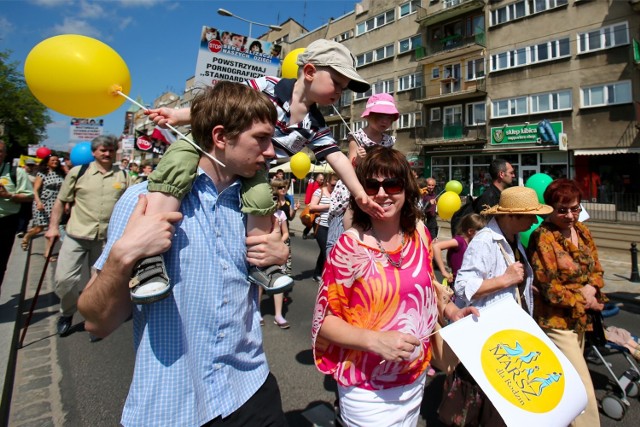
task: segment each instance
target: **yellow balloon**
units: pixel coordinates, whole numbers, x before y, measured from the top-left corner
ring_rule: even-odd
[[[461,200],[458,194],[452,191],[447,191],[439,197],[437,204],[437,211],[439,216],[444,220],[450,220],[453,215],[456,211],[460,209],[461,205]]]
[[[299,152],[292,156],[290,162],[291,170],[295,176],[299,179],[303,179],[308,173],[310,169],[311,164],[310,159],[308,155],[302,152]]]
[[[283,78],[297,78],[298,69],[297,60],[299,54],[304,52],[305,48],[299,48],[293,50],[287,54],[282,62],[281,74]]]
[[[131,86],[130,74],[126,64],[116,51],[107,45],[95,39],[80,35],[68,34],[49,38],[41,42],[31,50],[25,62],[24,74],[28,87],[36,98],[50,109],[69,116],[83,118],[93,118],[111,113],[123,104],[126,99],[115,92],[119,90],[125,94],[129,93]]]

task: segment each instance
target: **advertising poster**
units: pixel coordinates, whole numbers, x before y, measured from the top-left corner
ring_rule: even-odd
[[[481,310],[480,318],[469,316],[444,328],[440,332],[443,339],[447,342],[499,412],[506,424],[510,426],[566,426],[586,408],[587,398],[584,386],[578,374],[569,361],[538,326],[532,318],[511,298],[505,298]]]
[[[242,35],[205,26],[200,40],[195,75],[194,87],[212,86],[219,80],[238,82],[270,75],[277,76],[280,68],[280,60],[281,46],[269,42],[251,38]]]
[[[103,134],[103,127],[104,123],[103,119],[72,118],[70,122],[70,139],[73,140],[90,141],[96,137]]]

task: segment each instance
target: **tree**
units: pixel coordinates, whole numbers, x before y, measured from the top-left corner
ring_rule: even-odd
[[[12,153],[19,153],[25,146],[39,144],[46,136],[46,127],[51,121],[46,107],[35,98],[26,85],[22,73],[18,71],[18,64],[9,62],[9,52],[0,51],[0,130],[4,133],[1,137],[7,144]]]

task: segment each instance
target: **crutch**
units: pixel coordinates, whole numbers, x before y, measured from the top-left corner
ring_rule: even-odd
[[[32,301],[31,305],[20,340],[17,348],[22,348],[25,337],[33,315],[45,276],[50,260],[52,256],[54,247],[58,240],[58,237],[55,237],[52,242],[49,252],[46,258],[36,291]]]

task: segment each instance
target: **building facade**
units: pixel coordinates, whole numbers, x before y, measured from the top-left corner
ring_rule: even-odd
[[[463,184],[463,194],[480,195],[489,183],[488,166],[493,158],[505,158],[515,166],[520,185],[536,172],[577,179],[588,201],[612,203],[617,194],[640,194],[640,138],[638,128],[640,89],[640,55],[637,40],[640,36],[640,0],[361,0],[352,11],[310,31],[291,18],[282,23],[282,31],[269,31],[260,38],[282,44],[282,59],[294,49],[303,48],[321,37],[345,44],[355,56],[358,72],[373,85],[367,94],[344,93],[338,105],[322,108],[323,113],[337,140],[345,144],[348,131],[366,125],[361,116],[368,97],[374,93],[387,92],[394,95],[400,115],[391,132],[397,139],[396,148],[404,152],[424,176],[435,176],[440,187],[454,178]],[[180,105],[188,105],[191,90],[188,82]]]

